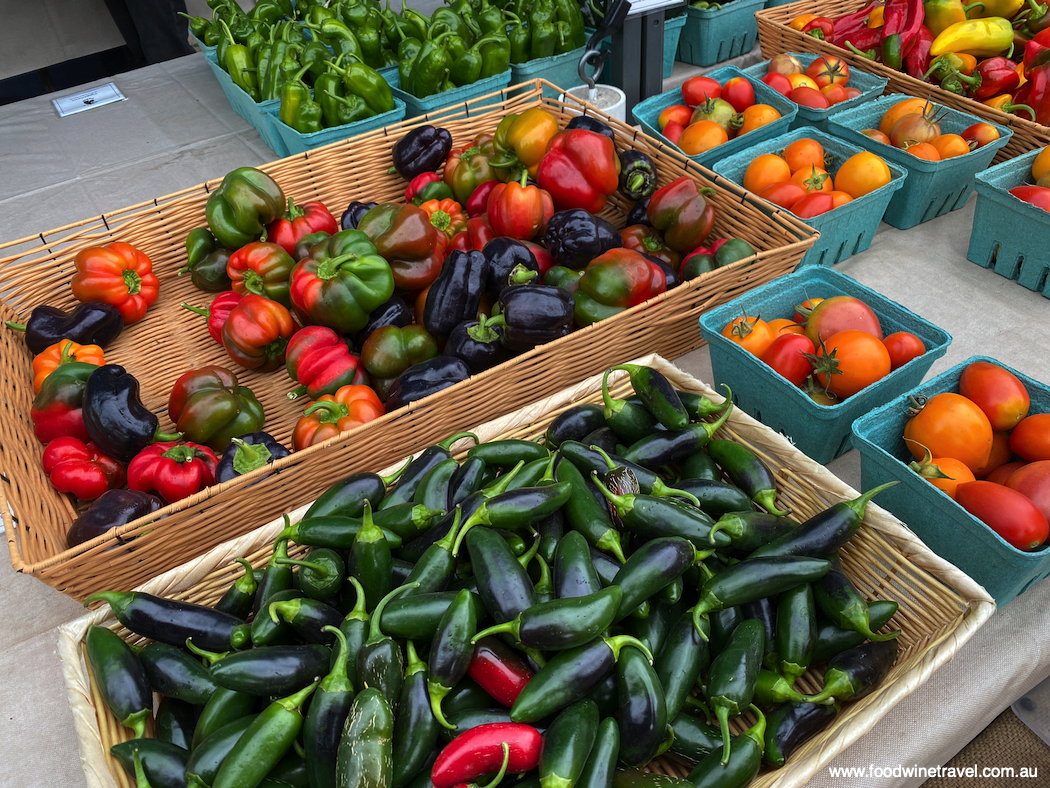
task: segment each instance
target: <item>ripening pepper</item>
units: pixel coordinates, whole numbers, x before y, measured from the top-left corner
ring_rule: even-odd
[[[686,176],[682,176],[656,191],[650,199],[646,215],[652,226],[663,232],[666,245],[676,251],[685,254],[702,245],[712,229],[715,216],[714,206],[706,199],[706,194],[713,193],[710,189],[700,189],[694,180]]]
[[[924,25],[932,32],[935,37],[953,24],[966,21],[967,17],[967,12],[961,0],[927,0],[924,4]]]
[[[460,204],[452,199],[429,200],[418,205],[428,215],[430,223],[450,239],[460,232],[465,231],[467,219]]]
[[[1010,48],[1015,36],[1010,20],[995,17],[984,19],[973,19],[953,24],[937,35],[931,47],[931,55],[935,57],[949,52],[966,53],[979,57],[988,57],[998,55]]]
[[[645,259],[639,252],[621,248],[611,250],[590,262],[581,278],[575,297],[575,322],[582,328],[623,311],[665,291],[667,284],[663,271],[657,264]]]
[[[531,240],[544,232],[547,223],[554,214],[553,201],[549,192],[536,186],[526,185],[527,173],[523,171],[520,177],[520,182],[513,182],[497,185],[488,196],[488,217],[490,225],[497,236],[503,236],[521,240]]]
[[[226,271],[228,259],[233,252],[217,244],[216,240],[207,227],[198,227],[188,233],[185,244],[187,259],[187,264],[178,270],[178,277],[190,272],[192,284],[198,289],[208,292],[221,292],[230,289],[231,283]]]
[[[380,255],[389,263],[395,286],[398,290],[415,291],[423,289],[438,276],[445,254],[447,238],[432,225],[426,212],[415,206],[383,203],[370,210],[360,221],[358,229],[371,239]]]
[[[224,247],[235,250],[260,238],[265,228],[284,212],[286,200],[282,190],[270,176],[258,169],[243,167],[234,170],[227,174],[217,189],[210,194],[205,211],[208,224],[214,236]]]
[[[904,57],[913,45],[923,23],[924,13],[922,0],[889,0],[885,6],[884,15],[884,22],[882,27],[881,52],[883,62],[893,68],[899,70],[903,67]],[[829,32],[827,38],[833,34]]]
[[[478,185],[471,195],[464,206],[467,212],[468,216],[472,218],[480,216],[486,213],[488,197],[491,192],[499,182],[498,180],[489,180]]]
[[[1050,26],[1035,35],[1026,43],[1022,62],[1026,77],[1036,67],[1050,62]]]
[[[105,364],[103,349],[96,345],[81,345],[67,339],[63,339],[47,348],[33,359],[32,365],[34,393],[39,393],[46,378],[62,365],[77,362],[85,363],[98,367]]]
[[[333,235],[339,230],[336,220],[324,204],[318,201],[311,201],[297,207],[292,198],[288,198],[288,211],[267,227],[267,239],[283,248],[290,255],[294,254],[295,246],[304,236],[318,232],[324,232]]]
[[[232,289],[242,295],[250,293],[268,298],[278,302],[287,307],[291,306],[289,291],[289,278],[295,263],[289,253],[276,243],[262,242],[253,242],[242,247],[230,257],[227,267],[227,272],[232,282]]]
[[[442,179],[441,175],[436,172],[424,172],[412,178],[405,190],[405,201],[417,206],[426,201],[435,200],[451,199],[453,195],[452,189]]]
[[[209,334],[218,344],[223,345],[222,329],[232,310],[241,301],[242,295],[233,291],[229,291],[218,294],[212,301],[209,308],[205,309],[185,303],[180,304],[183,308],[207,318],[207,323]]]
[[[264,408],[251,390],[238,384],[237,376],[229,370],[213,365],[187,371],[175,383],[168,399],[168,416],[185,438],[196,443],[206,444],[215,451],[223,451],[233,438],[261,430],[265,422]]]
[[[385,302],[393,295],[395,281],[391,266],[378,253],[369,236],[360,230],[343,230],[310,248],[310,256],[300,261],[291,273],[291,301],[297,313],[310,322],[329,327],[344,334],[358,331],[366,325],[371,311]]]
[[[497,234],[490,223],[486,208],[480,215],[467,219],[466,229],[452,238],[448,245],[449,253],[456,250],[463,251],[482,251],[488,243],[496,238]],[[496,184],[501,187],[504,184]]]
[[[680,269],[682,258],[681,254],[667,246],[660,231],[645,225],[633,225],[623,229],[619,232],[623,242],[623,247],[664,261],[677,273]]]
[[[231,360],[248,369],[269,372],[278,368],[284,363],[286,346],[296,329],[295,322],[286,308],[278,302],[253,294],[247,294],[231,311],[222,329],[223,346]]]
[[[574,129],[559,133],[550,141],[547,152],[541,161],[536,173],[537,185],[551,193],[556,210],[583,209],[595,215],[604,208],[608,196],[616,192],[619,184],[620,161],[611,140],[604,135],[583,129]]]
[[[320,396],[333,394],[344,386],[367,384],[368,378],[364,371],[360,357],[351,353],[348,345],[333,329],[322,326],[308,326],[296,332],[289,342],[286,351],[286,370],[290,378],[301,384],[287,395],[290,400],[305,396],[315,400]]]
[[[66,436],[76,438],[86,443],[91,439],[84,424],[82,409],[84,393],[88,379],[97,368],[95,365],[81,362],[73,362],[61,365],[45,379],[39,393],[35,397],[31,407],[30,414],[37,439],[46,444],[57,438]]]
[[[93,500],[109,490],[121,487],[125,481],[124,467],[116,460],[101,453],[93,443],[86,443],[75,437],[59,437],[50,442],[45,449],[42,456],[43,469],[53,487],[60,492],[74,495],[81,500]]]
[[[114,242],[101,247],[93,247],[79,251],[74,261],[76,271],[71,280],[72,294],[80,302],[102,302],[116,307],[126,324],[134,323],[144,316],[149,306],[156,302],[159,292],[159,280],[153,272],[150,258],[130,244],[122,242]]]
[[[496,179],[495,173],[490,164],[490,159],[495,156],[493,137],[488,134],[480,134],[465,148],[451,150],[443,170],[443,181],[449,186],[455,198],[460,204],[465,205],[475,191],[482,183]]]
[[[498,126],[493,141],[495,154],[495,158],[490,160],[490,164],[495,170],[497,177],[505,182],[521,178],[520,169],[524,168],[531,176],[535,177],[540,163],[546,153],[549,142],[558,132],[558,122],[552,114],[541,108],[532,107],[519,114],[506,115]]]
[[[905,70],[911,77],[925,81],[925,76],[930,66],[930,50],[935,36],[929,28],[923,25],[917,33],[912,46],[905,56],[904,61]]]
[[[1036,123],[1046,126],[1050,126],[1050,61],[1032,69],[1028,74],[1028,79],[1014,95],[1014,101],[1031,108]]]
[[[422,325],[413,324],[405,327],[390,325],[380,327],[371,334],[362,348],[361,358],[365,368],[375,378],[395,378],[413,365],[425,361],[438,355],[438,342],[430,332]]]
[[[159,442],[145,447],[129,463],[127,471],[127,481],[129,489],[147,493],[154,492],[167,502],[172,503],[193,495],[214,483],[218,460],[211,448],[188,442]]]
[[[309,406],[294,427],[292,438],[293,450],[299,451],[322,442],[377,418],[386,412],[377,395],[370,387],[362,385],[343,386],[333,395],[325,395]]]

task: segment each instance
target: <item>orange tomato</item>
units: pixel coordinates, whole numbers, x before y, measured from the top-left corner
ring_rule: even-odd
[[[834,190],[845,192],[855,199],[859,198],[889,183],[891,179],[891,173],[886,162],[874,153],[863,151],[847,159],[841,166],[836,174],[834,184]]]
[[[1046,146],[1037,156],[1033,162],[1031,170],[1032,176],[1035,181],[1039,181],[1046,173],[1050,172],[1050,146]]]
[[[728,141],[728,135],[724,128],[712,121],[703,120],[686,127],[678,141],[678,146],[688,155],[696,155],[715,147]]]
[[[941,490],[954,500],[958,485],[976,480],[974,473],[963,463],[956,459],[947,457],[937,458],[927,455],[922,462],[913,462],[909,466],[935,487]]]
[[[831,105],[835,105],[849,99],[847,88],[840,84],[835,83],[821,88],[820,91],[827,99]]]
[[[888,145],[892,145],[890,138],[884,133],[876,129],[864,129],[860,133],[872,139]]]
[[[908,98],[899,102],[889,109],[883,116],[880,122],[879,131],[888,136],[899,119],[908,114],[918,113],[922,113],[928,101],[922,98]]]
[[[830,193],[834,190],[831,176],[821,167],[811,166],[807,169],[800,169],[791,175],[791,181],[805,189],[807,193],[818,192]]]
[[[1009,433],[1004,431],[993,432],[992,448],[987,462],[974,472],[977,479],[985,479],[996,470],[1009,462],[1013,454],[1009,440]]]
[[[821,56],[812,61],[805,71],[806,75],[815,81],[819,89],[834,84],[845,86],[849,81],[850,73],[849,66],[840,58],[833,56]]]
[[[800,169],[813,167],[824,168],[825,152],[822,145],[814,139],[804,138],[792,142],[786,146],[783,152],[783,157],[793,173]]]
[[[793,89],[800,87],[808,87],[819,91],[819,87],[813,79],[803,74],[789,74],[787,77]]]
[[[789,181],[769,185],[757,193],[759,197],[783,208],[788,209],[806,195],[805,189]]]
[[[685,105],[671,105],[659,113],[658,120],[659,129],[663,130],[669,122],[673,121],[678,123],[684,127],[689,124],[693,113],[692,109]]]
[[[944,391],[931,397],[917,414],[906,423],[903,436],[905,444],[916,459],[920,459],[924,453],[923,447],[927,447],[933,455],[941,457],[952,457],[962,462],[972,471],[978,470],[988,462],[993,442],[993,431],[986,415],[976,404],[959,394]]]
[[[744,188],[756,193],[770,185],[789,180],[792,174],[791,169],[786,161],[776,154],[762,154],[755,158],[748,166],[744,173],[743,182]]]
[[[843,191],[835,191],[830,192],[833,199],[833,206],[836,208],[853,200],[852,196]]]
[[[803,14],[796,17],[789,23],[789,27],[794,30],[801,31],[811,20],[818,18],[819,15],[815,14]]]
[[[758,317],[749,317],[745,314],[733,320],[722,329],[721,334],[756,356],[760,356],[774,340],[776,336],[767,323]]]
[[[964,139],[960,135],[954,134],[942,134],[930,143],[937,151],[942,160],[958,156],[964,155],[970,152],[970,148]]]
[[[786,333],[802,334],[804,330],[802,326],[790,319],[786,318],[780,318],[768,321],[767,325],[776,337]]]
[[[904,150],[920,159],[933,162],[940,161],[940,155],[936,147],[930,143],[917,143],[904,148]]]
[[[987,144],[998,139],[1000,135],[995,127],[988,123],[980,122],[967,127],[961,134],[962,138],[975,149],[982,147]]]
[[[818,381],[830,392],[841,398],[852,396],[890,373],[891,364],[888,352],[880,339],[866,332],[854,329],[849,329],[829,336],[818,349],[816,354],[819,360],[815,366]]]
[[[741,114],[743,122],[738,131],[738,136],[753,130],[769,124],[781,117],[780,113],[774,108],[765,104],[755,104],[745,109]]]
[[[808,298],[800,304],[796,305],[796,310],[792,318],[794,322],[800,324],[804,323],[809,312],[825,299],[814,297]],[[802,314],[803,310],[808,314]]]

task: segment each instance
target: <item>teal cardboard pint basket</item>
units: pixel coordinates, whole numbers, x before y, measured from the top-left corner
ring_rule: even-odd
[[[502,73],[476,82],[472,84],[439,93],[422,99],[416,97],[400,88],[398,75],[395,69],[393,77],[388,78],[394,96],[405,104],[406,109],[405,118],[412,118],[427,115],[431,117],[451,113],[462,103],[508,87],[512,78],[512,72],[509,68]]]
[[[852,425],[855,419],[918,385],[935,361],[944,355],[952,339],[948,333],[884,296],[846,276],[826,268],[813,267],[779,278],[700,316],[701,335],[709,343],[714,382],[731,387],[736,405],[771,428],[788,436],[801,451],[820,463],[826,463],[850,449]],[[878,315],[884,335],[907,330],[922,339],[926,352],[858,393],[832,406],[818,405],[806,394],[753,355],[721,334],[723,327],[743,312],[750,316],[760,315],[766,321],[792,315],[796,305],[808,298],[827,298],[838,295],[848,295],[860,298]]]
[[[994,124],[1000,138],[964,155],[937,162],[922,160],[904,150],[879,142],[860,133],[866,129],[877,129],[885,112],[908,97],[896,94],[884,96],[829,117],[828,128],[831,133],[878,155],[908,172],[908,178],[904,186],[892,199],[886,213],[885,222],[899,229],[907,229],[960,208],[965,204],[973,190],[975,175],[989,166],[996,153],[1008,143],[1013,133],[1005,126]],[[959,133],[980,120],[976,116],[938,105],[937,116],[942,133]]]
[[[754,14],[763,8],[765,0],[732,0],[718,9],[698,9],[690,7],[686,9],[686,22],[679,41],[678,59],[689,64],[700,66],[709,66],[749,52],[754,47],[757,36],[757,21]]]
[[[905,446],[902,435],[908,418],[909,395],[930,397],[943,392],[958,392],[960,375],[968,365],[976,361],[990,362],[1008,369],[1023,382],[1031,398],[1030,413],[1050,413],[1050,388],[1039,382],[990,358],[975,356],[888,402],[855,422],[853,426],[853,440],[861,455],[862,490],[898,479],[900,484],[879,494],[876,502],[899,518],[931,549],[982,585],[1001,607],[1050,575],[1050,547],[1045,546],[1034,552],[1021,551],[1010,544],[948,496],[910,470],[906,465],[914,459]]]
[[[892,177],[888,184],[827,213],[801,220],[820,232],[820,237],[799,263],[799,268],[814,266],[831,266],[869,247],[894,193],[904,185],[908,173],[892,164],[888,164]],[[860,148],[810,127],[801,127],[782,135],[762,142],[715,163],[713,167],[715,173],[742,187],[747,166],[759,155],[780,152],[790,143],[803,138],[814,139],[822,145],[826,153],[835,157],[829,171],[833,176],[845,160],[861,152]]]
[[[978,194],[967,259],[1050,298],[1050,213],[1009,194],[1009,189],[1031,183],[1031,166],[1041,150],[1036,150],[1017,158],[1006,161],[977,175],[975,185]]]
[[[289,155],[299,154],[335,142],[365,133],[399,122],[404,119],[406,110],[405,105],[399,98],[394,97],[395,109],[391,111],[352,123],[324,129],[310,134],[303,134],[288,126],[278,118],[279,106],[268,110],[274,127]]]
[[[511,77],[510,84],[517,85],[539,78],[545,79],[563,90],[555,91],[545,87],[542,96],[549,98],[557,98],[563,91],[581,84],[578,69],[579,62],[585,51],[585,47],[580,47],[569,52],[544,58],[533,60],[520,64],[510,64]]]
[[[245,91],[235,84],[229,74],[219,66],[216,54],[212,51],[204,53],[206,59],[229,102],[232,108],[254,128],[258,131],[264,143],[280,157],[286,157],[289,153],[276,129],[276,115],[270,116],[270,110],[277,111],[280,103],[278,99],[262,102],[256,102]]]

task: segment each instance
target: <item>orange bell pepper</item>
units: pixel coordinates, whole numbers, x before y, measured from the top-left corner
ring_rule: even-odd
[[[34,392],[39,393],[46,377],[62,365],[71,362],[78,361],[102,367],[105,363],[103,349],[97,345],[81,345],[70,340],[64,339],[50,346],[34,358],[32,365],[32,369],[34,377]]]
[[[419,207],[428,215],[431,224],[450,239],[458,233],[466,229],[467,219],[460,204],[451,198],[442,200],[431,200],[421,203]]]
[[[142,319],[150,305],[156,301],[159,293],[159,280],[153,272],[150,257],[129,244],[122,242],[114,242],[104,246],[81,250],[76,256],[74,263],[77,271],[72,277],[71,286],[74,297],[81,302],[104,302],[117,308],[127,325]]]
[[[348,385],[338,389],[334,395],[325,395],[309,406],[296,424],[292,436],[293,447],[296,452],[320,443],[341,433],[355,428],[377,418],[386,412],[375,391],[367,385]]]

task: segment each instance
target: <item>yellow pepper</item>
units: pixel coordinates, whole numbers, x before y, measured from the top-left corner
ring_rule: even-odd
[[[794,30],[801,31],[805,26],[807,24],[814,19],[818,18],[819,14],[804,14],[794,18],[789,24],[789,27]]]
[[[1026,5],[1026,0],[981,0],[979,2],[967,7],[967,17],[975,19],[998,17],[1011,19]]]
[[[879,6],[872,11],[868,18],[866,28],[873,29],[882,27],[884,23],[884,6]]]
[[[527,170],[530,176],[535,177],[540,161],[546,153],[548,143],[559,130],[557,118],[542,108],[532,107],[517,115],[507,115],[498,125],[494,138],[494,147],[498,157],[490,163],[497,168],[496,176],[505,181],[515,176],[513,169],[518,164]]]
[[[1008,49],[1013,44],[1014,32],[1010,20],[998,16],[985,19],[969,20],[953,24],[937,35],[930,49],[930,56],[934,57],[951,52],[964,52],[979,57],[988,57],[997,55]]]
[[[927,0],[924,4],[924,15],[923,24],[932,32],[935,37],[953,24],[966,21],[967,17],[966,10],[961,0]]]

